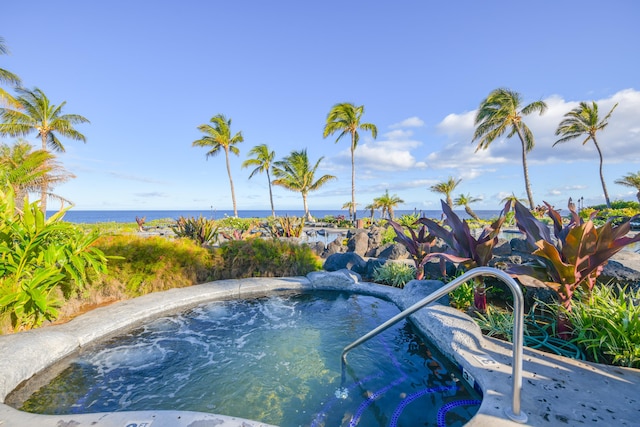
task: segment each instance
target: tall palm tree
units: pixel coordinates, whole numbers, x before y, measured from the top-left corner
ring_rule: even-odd
[[[270,150],[266,144],[262,144],[254,147],[247,153],[256,157],[250,158],[244,161],[241,166],[243,168],[255,166],[255,169],[250,173],[249,180],[257,173],[265,172],[267,176],[272,217],[276,217],[273,200],[270,173],[271,167],[275,158],[275,152]]]
[[[447,181],[441,182],[431,186],[430,190],[436,193],[440,193],[445,195],[448,206],[453,209],[453,202],[450,194],[454,191],[457,186],[461,181],[461,179],[456,180],[452,177],[449,177]]]
[[[630,173],[626,175],[622,178],[615,181],[615,183],[625,186],[634,188],[638,191],[635,195],[640,203],[640,172],[636,173]]]
[[[15,99],[20,107],[15,109],[8,108],[0,108],[0,135],[8,135],[14,137],[26,136],[32,132],[36,132],[42,143],[42,150],[50,149],[55,152],[65,152],[64,146],[58,138],[59,135],[72,139],[86,142],[86,137],[72,126],[90,121],[84,117],[76,114],[61,114],[66,102],[65,100],[59,105],[53,104],[41,90],[37,88],[31,90],[19,88],[15,90],[19,96]],[[47,197],[49,193],[48,188],[51,182],[45,179],[41,187],[41,210],[46,213]]]
[[[351,200],[352,205],[356,207],[355,192],[355,161],[354,154],[359,138],[358,130],[370,131],[374,140],[377,136],[377,128],[374,124],[368,123],[361,123],[362,117],[364,113],[364,106],[356,106],[350,103],[340,103],[333,106],[327,116],[323,136],[325,138],[337,132],[341,132],[336,139],[336,143],[344,136],[348,134],[351,136],[351,144],[350,148],[351,156],[352,179]],[[354,209],[352,213],[352,219],[355,225],[356,219],[356,210]]]
[[[239,156],[239,148],[235,145],[244,141],[242,133],[238,132],[232,136],[230,131],[231,119],[227,119],[223,114],[214,115],[210,120],[210,124],[201,124],[197,129],[205,134],[202,138],[193,142],[191,146],[206,147],[210,147],[210,149],[206,154],[206,158],[217,155],[224,150],[228,176],[230,184],[234,215],[237,218],[237,208],[233,182],[229,161],[229,152]]]
[[[382,210],[382,214],[383,218],[386,211],[389,215],[389,219],[393,220],[394,216],[394,210],[397,205],[404,202],[404,200],[400,199],[396,194],[390,195],[387,189],[384,194],[374,200],[375,204]]]
[[[0,82],[12,86],[19,86],[21,83],[21,79],[16,75],[0,67]],[[3,101],[9,105],[17,106],[14,98],[7,92],[0,87],[0,101]],[[5,55],[10,53],[4,42],[4,38],[0,37],[0,55]]]
[[[65,182],[74,176],[66,171],[56,162],[53,154],[44,150],[38,150],[32,151],[32,145],[22,140],[11,146],[4,144],[0,144],[0,188],[6,185],[10,186],[14,193],[16,200],[21,201],[30,192],[36,191],[41,188],[43,181],[48,181],[49,186]],[[65,202],[71,203],[62,197],[49,192],[49,197]]]
[[[500,88],[491,92],[486,99],[481,102],[475,118],[476,129],[472,141],[479,140],[477,150],[488,148],[493,141],[501,136],[508,130],[507,139],[517,134],[522,144],[522,156],[525,184],[530,209],[534,209],[535,205],[531,189],[526,158],[526,154],[533,149],[535,142],[532,132],[522,120],[523,116],[536,112],[542,115],[547,109],[546,103],[542,101],[535,101],[521,108],[522,101],[520,94],[504,88]]]
[[[602,153],[596,138],[596,133],[605,128],[608,124],[608,120],[618,104],[616,103],[606,116],[601,121],[598,114],[598,104],[593,100],[590,106],[587,102],[581,102],[580,105],[564,115],[564,119],[557,128],[555,134],[562,137],[553,144],[553,146],[581,136],[587,136],[582,143],[584,145],[590,140],[592,140],[598,152],[600,163],[599,170],[601,182],[607,206],[610,207],[611,205],[603,174],[603,158]]]
[[[349,217],[352,218],[354,214],[353,212],[356,208],[356,207],[350,200],[349,202],[345,202],[342,206],[341,209],[348,209],[349,213]]]
[[[374,218],[375,210],[379,209],[380,208],[377,203],[375,198],[374,201],[371,203],[367,205],[366,205],[364,209],[369,212],[371,221],[372,224],[374,222]]]
[[[326,183],[331,180],[336,179],[334,175],[323,175],[315,181],[315,175],[320,163],[324,157],[320,157],[312,168],[310,165],[306,149],[301,151],[292,151],[290,155],[274,163],[273,169],[273,173],[276,178],[272,184],[281,186],[292,191],[300,192],[302,196],[305,215],[308,220],[313,220],[308,208],[307,197],[309,192],[317,190]]]
[[[480,219],[476,213],[470,208],[469,204],[476,202],[481,200],[481,199],[473,197],[469,194],[465,195],[461,193],[454,201],[455,206],[464,206],[466,213],[478,222]]]

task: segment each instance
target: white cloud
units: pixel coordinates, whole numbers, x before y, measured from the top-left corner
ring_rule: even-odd
[[[417,116],[413,116],[406,119],[398,123],[393,124],[389,126],[389,128],[394,129],[398,128],[415,127],[420,127],[424,126],[424,121],[418,117]]]

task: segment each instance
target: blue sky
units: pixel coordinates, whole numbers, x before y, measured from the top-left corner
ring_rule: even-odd
[[[196,127],[220,112],[232,119],[232,132],[243,131],[239,157],[231,156],[231,166],[239,209],[269,209],[266,175],[249,178],[250,170],[239,167],[253,146],[266,143],[280,159],[294,150],[307,149],[312,161],[324,156],[320,172],[339,177],[309,196],[309,209],[338,209],[351,198],[349,141],[321,138],[327,113],[339,101],[365,106],[364,121],[377,124],[378,139],[363,132],[356,153],[356,198],[360,209],[387,190],[406,201],[399,209],[439,209],[439,196],[428,188],[450,176],[462,179],[454,195],[462,193],[483,199],[471,206],[475,209],[500,209],[500,199],[512,193],[525,197],[520,144],[518,139],[496,140],[488,150],[476,152],[472,140],[475,109],[492,90],[503,86],[521,94],[525,103],[544,99],[550,107],[545,115],[524,118],[536,137],[536,145],[528,157],[534,200],[565,208],[568,198],[584,197],[585,205],[604,203],[595,148],[577,139],[552,148],[554,132],[563,115],[582,101],[597,101],[603,117],[616,102],[620,103],[599,139],[605,161],[604,174],[611,199],[635,200],[635,190],[614,184],[615,179],[640,170],[640,3],[634,0],[508,2],[504,1],[400,2],[364,1],[121,1],[28,1],[3,4],[1,36],[12,53],[0,57],[0,66],[19,75],[27,88],[40,87],[55,104],[67,101],[64,112],[85,115],[92,123],[77,127],[87,138],[87,144],[63,139],[66,150],[58,159],[77,178],[56,188],[55,192],[75,202],[75,209],[232,209],[224,155],[205,159],[205,149],[190,145],[201,136]],[[275,209],[302,209],[301,195],[274,186]]]

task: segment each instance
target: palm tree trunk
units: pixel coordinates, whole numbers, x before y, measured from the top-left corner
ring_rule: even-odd
[[[592,139],[599,155],[600,162],[599,169],[600,177],[604,194],[607,206],[610,209],[611,205],[609,197],[604,178],[603,173],[603,157],[599,146],[596,140],[595,136],[592,136]]]
[[[313,219],[309,211],[307,201],[307,194],[303,192],[302,191],[303,204],[305,215],[308,221],[312,221]]]
[[[474,220],[479,221],[480,219],[474,211],[467,205],[465,205],[465,210],[469,216],[471,216]]]
[[[524,175],[525,185],[527,195],[531,211],[535,208],[535,205],[532,193],[529,179],[528,168],[526,158],[526,147],[524,137],[521,132],[519,126],[517,129],[518,135],[521,141],[522,147],[522,159]]]
[[[274,206],[273,198],[272,193],[271,179],[270,178],[269,170],[267,168],[266,173],[268,178],[269,190],[270,201],[272,214],[272,217],[276,217]]]
[[[43,179],[42,182],[41,187],[40,208],[43,213],[46,217],[47,202],[48,192],[48,186],[49,184],[47,179]],[[42,141],[42,149],[47,152],[47,144],[46,146],[47,138],[47,134],[41,135]],[[49,160],[46,160],[43,165],[43,169],[48,167]]]
[[[232,200],[233,205],[234,217],[238,217],[237,210],[236,201],[233,182],[231,174],[229,159],[228,153],[228,149],[225,145],[225,153],[226,165],[230,184]]]
[[[352,198],[353,213],[352,217],[353,225],[356,226],[356,211],[355,206],[356,208],[355,195],[355,161],[354,157],[355,149],[355,133],[352,133],[351,155],[352,177],[352,190],[351,188]]]

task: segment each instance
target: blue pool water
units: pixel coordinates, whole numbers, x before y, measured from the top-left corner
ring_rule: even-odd
[[[189,410],[216,413],[251,419],[285,427],[304,426],[461,426],[467,422],[479,408],[480,397],[462,378],[457,369],[414,332],[410,323],[402,322],[349,353],[346,380],[341,384],[341,351],[345,346],[399,312],[393,304],[371,296],[333,292],[282,294],[256,299],[211,302],[177,315],[159,318],[129,333],[84,350],[71,360],[58,376],[30,396],[20,408],[30,412],[50,414],[159,409]]]

